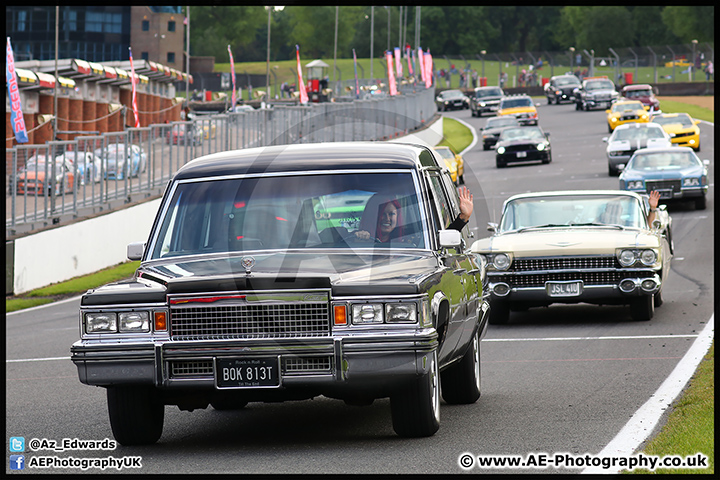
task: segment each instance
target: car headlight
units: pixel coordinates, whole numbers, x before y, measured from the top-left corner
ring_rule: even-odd
[[[647,120],[649,118],[648,114],[644,114],[640,117],[644,120]]]
[[[499,154],[503,154],[505,151],[505,147],[501,147],[503,146],[499,147],[498,147],[496,151]]]
[[[612,122],[616,122],[619,120],[615,117],[612,117],[611,120]]]
[[[503,271],[508,269],[512,263],[512,259],[510,255],[505,253],[501,253],[492,256],[489,263],[497,270]]]
[[[116,313],[101,312],[85,313],[85,333],[113,333],[117,332],[117,317]]]
[[[352,311],[353,313],[352,321],[354,325],[365,324],[376,324],[383,323],[383,316],[384,310],[382,304],[361,304],[357,305],[353,305]]]
[[[635,253],[631,250],[622,250],[618,258],[620,264],[625,267],[631,266],[635,263],[636,259]]]
[[[536,145],[536,147],[538,151],[542,151],[546,148],[546,144],[544,143],[540,143]]]
[[[149,313],[146,311],[140,311],[136,312],[121,312],[118,316],[118,324],[120,332],[149,332]]]
[[[483,102],[481,102],[478,104],[482,107],[484,107],[487,105]]]
[[[633,181],[628,181],[627,184],[627,188],[630,189],[644,190],[644,181],[640,180],[637,180]]]
[[[414,303],[389,303],[385,305],[385,318],[388,323],[417,323],[417,305]]]
[[[647,266],[653,265],[656,262],[657,258],[657,254],[652,250],[643,250],[640,255],[640,259],[643,264]]]
[[[683,186],[686,187],[696,186],[700,186],[700,179],[698,178],[684,178],[683,181]]]

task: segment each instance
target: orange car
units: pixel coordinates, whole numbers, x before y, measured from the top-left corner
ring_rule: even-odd
[[[48,163],[47,158],[43,156],[35,156],[30,158],[24,168],[17,174],[15,182],[16,182],[17,194],[21,194],[44,195],[45,193],[58,196],[67,193],[72,192],[74,184],[74,175],[67,163],[57,160],[53,163]],[[54,184],[46,181],[46,174],[54,170]]]

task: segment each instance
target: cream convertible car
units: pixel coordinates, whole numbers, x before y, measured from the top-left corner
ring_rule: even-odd
[[[647,224],[648,204],[647,197],[623,191],[593,190],[543,192],[515,195],[505,202],[500,224],[489,224],[493,236],[475,241],[471,249],[487,264],[491,306],[490,324],[502,324],[508,322],[510,310],[519,310],[556,303],[588,303],[602,305],[629,305],[632,318],[639,321],[652,319],[655,307],[662,304],[662,284],[669,272],[671,257],[671,219],[664,206],[660,206],[652,226]]]

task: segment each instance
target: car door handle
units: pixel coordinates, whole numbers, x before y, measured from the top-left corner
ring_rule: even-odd
[[[473,269],[468,272],[471,275],[476,275],[480,273],[480,269]]]

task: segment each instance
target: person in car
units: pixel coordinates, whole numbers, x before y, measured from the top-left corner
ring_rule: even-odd
[[[386,243],[393,239],[402,237],[404,224],[402,219],[401,206],[399,201],[391,196],[375,195],[367,202],[358,230],[354,232],[356,238],[364,240],[376,239],[379,243]],[[459,190],[459,204],[460,212],[456,219],[446,228],[460,231],[468,223],[473,211],[473,196],[467,187],[463,186]]]

